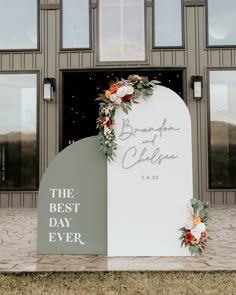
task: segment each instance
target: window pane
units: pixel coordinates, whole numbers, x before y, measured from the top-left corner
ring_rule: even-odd
[[[102,61],[136,61],[145,60],[145,44],[144,21],[144,0],[99,0],[99,51],[100,55],[98,60]]]
[[[89,17],[89,0],[63,0],[63,48],[90,48],[90,24]]]
[[[235,22],[236,0],[226,0],[222,2],[221,0],[208,0],[208,45],[212,46],[217,45],[215,46],[226,45],[236,45],[236,37]]]
[[[236,188],[236,71],[211,71],[210,74],[210,141],[209,164],[210,188]]]
[[[36,103],[37,99],[36,82],[37,78],[36,74],[0,74],[0,189],[36,189],[38,180],[37,150],[36,135]]]
[[[0,49],[37,49],[38,45],[37,34],[38,2],[37,0],[0,0]]]
[[[155,42],[154,47],[164,47],[173,46],[175,47],[182,46],[182,0],[155,0],[154,18],[155,22]]]

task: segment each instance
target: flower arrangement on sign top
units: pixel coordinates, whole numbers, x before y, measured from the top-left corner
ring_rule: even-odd
[[[181,242],[181,246],[185,245],[185,247],[189,246],[189,250],[191,254],[192,255],[196,254],[197,255],[201,255],[206,246],[207,240],[209,238],[208,233],[206,229],[206,223],[208,219],[208,202],[203,202],[194,198],[192,199],[191,200],[191,207],[192,205],[191,212],[191,217],[189,221],[186,226],[180,229],[182,233],[180,238]]]
[[[113,82],[115,81],[110,82],[110,86],[109,89],[105,90],[103,94],[99,94],[99,98],[95,99],[101,101],[99,105],[99,115],[97,121],[97,129],[99,129],[99,140],[101,149],[108,158],[108,160],[112,160],[115,155],[116,144],[114,130],[114,122],[115,110],[120,107],[127,115],[131,108],[133,103],[136,104],[138,103],[138,98],[141,97],[144,99],[152,95],[154,85],[161,82],[154,80],[150,81],[147,77],[136,75],[131,75],[125,80],[123,79],[119,81]]]

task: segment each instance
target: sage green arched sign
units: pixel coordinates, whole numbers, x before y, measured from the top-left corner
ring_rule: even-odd
[[[100,150],[97,136],[80,140],[65,149],[55,157],[49,166],[44,175],[40,185],[38,200],[38,254],[107,254],[107,175],[106,158]]]

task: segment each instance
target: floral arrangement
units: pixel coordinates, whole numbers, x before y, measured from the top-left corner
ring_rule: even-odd
[[[145,99],[152,94],[154,85],[161,82],[155,80],[149,81],[147,77],[136,75],[130,75],[127,80],[122,79],[122,80],[114,82],[115,81],[111,81],[109,89],[105,90],[103,94],[99,94],[99,98],[95,99],[101,101],[99,105],[99,115],[97,121],[97,129],[99,129],[99,140],[101,149],[108,158],[108,160],[113,160],[113,156],[115,156],[116,143],[115,139],[114,128],[113,130],[115,112],[117,108],[121,107],[123,111],[127,114],[131,108],[133,103],[137,104],[139,96]]]
[[[189,252],[190,250],[191,255],[201,255],[206,246],[207,240],[209,238],[208,233],[206,230],[206,223],[208,219],[208,202],[203,202],[194,198],[192,199],[191,200],[191,216],[189,221],[188,221],[186,226],[180,229],[182,233],[180,238],[181,242],[181,247],[184,245],[189,247]]]

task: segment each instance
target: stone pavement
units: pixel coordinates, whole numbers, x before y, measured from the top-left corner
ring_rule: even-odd
[[[0,272],[30,272],[53,271],[153,271],[197,271],[236,270],[236,205],[229,207],[214,207],[210,208],[209,213],[210,219],[208,223],[208,230],[213,240],[208,240],[208,246],[207,250],[202,257],[116,257],[77,255],[37,255],[36,251],[37,233],[37,209],[27,209],[23,208],[11,209],[0,209]]]

